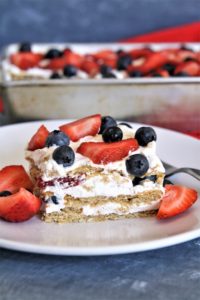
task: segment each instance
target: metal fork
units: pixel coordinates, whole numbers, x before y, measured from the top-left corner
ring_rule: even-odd
[[[198,180],[200,181],[200,170],[198,169],[186,167],[176,168],[176,167],[171,165],[167,163],[162,161],[164,167],[166,171],[166,175],[165,176],[166,178],[171,176],[177,173],[184,173],[188,174],[192,176]]]

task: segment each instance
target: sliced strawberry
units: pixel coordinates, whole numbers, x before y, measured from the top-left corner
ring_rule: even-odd
[[[77,150],[77,152],[91,159],[94,163],[99,164],[106,164],[112,162],[118,161],[122,159],[127,156],[130,151],[135,151],[138,147],[138,143],[136,139],[131,138],[129,139],[123,140],[118,142],[108,143],[100,142],[94,143],[96,142],[85,142],[80,145]]]
[[[5,191],[9,191],[12,193],[18,192],[21,187],[31,190],[32,188],[32,183],[30,179],[23,166],[19,165],[12,165],[10,166],[4,167],[4,168],[0,170],[0,192]]]
[[[60,57],[51,59],[47,65],[45,65],[45,68],[53,70],[56,70],[63,69],[66,64],[66,58],[64,56]]]
[[[116,53],[114,51],[110,50],[104,50],[100,51],[94,54],[94,57],[99,65],[100,65],[104,64],[109,66],[113,68],[115,68],[117,63],[117,58],[118,58]]]
[[[148,48],[142,48],[140,49],[134,49],[129,51],[129,53],[133,59],[136,59],[141,57],[145,57],[150,56],[148,55],[152,53],[152,50]]]
[[[97,73],[98,75],[99,69],[99,65],[94,61],[87,59],[86,59],[82,62],[81,67],[81,69],[86,72],[92,77],[94,77]]]
[[[41,149],[44,148],[46,140],[49,134],[49,132],[45,126],[43,125],[42,125],[33,136],[29,142],[28,146],[28,150],[29,150],[33,151],[37,149]]]
[[[10,59],[11,63],[15,65],[21,69],[24,70],[38,66],[39,63],[42,58],[42,55],[40,54],[29,52],[17,52],[19,53],[12,54],[10,57]]]
[[[174,73],[175,75],[181,73],[185,73],[189,75],[190,76],[196,76],[198,75],[200,70],[200,66],[199,63],[198,63],[194,61],[186,61],[188,62],[183,62],[179,64],[176,68]]]
[[[65,52],[64,58],[65,56],[66,65],[68,65],[68,64],[76,66],[78,68],[80,68],[81,64],[83,60],[83,57],[80,55],[76,53],[72,52]]]
[[[169,74],[167,70],[159,69],[157,70],[153,73],[148,76],[149,77],[169,77]]]
[[[197,199],[198,195],[196,191],[192,189],[183,186],[173,185],[166,185],[165,187],[166,191],[164,197],[162,198],[160,207],[157,216],[159,219],[171,217],[181,213],[188,209]]]
[[[101,115],[99,114],[95,114],[97,115],[92,115],[76,121],[63,125],[59,127],[61,131],[62,131],[67,135],[68,135],[70,139],[74,142],[78,141],[81,138],[89,135],[92,136],[96,135],[99,131],[101,124]]]
[[[34,195],[30,192],[23,188],[21,188],[18,193],[8,196],[4,197],[0,197],[0,217],[8,221],[13,222],[20,222],[25,221],[29,219],[38,213],[41,206],[41,200]]]

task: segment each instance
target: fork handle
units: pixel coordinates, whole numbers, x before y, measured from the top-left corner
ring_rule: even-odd
[[[193,168],[176,168],[178,169],[173,169],[170,171],[171,170],[167,171],[167,172],[165,176],[166,178],[171,176],[177,173],[185,173],[190,175],[200,181],[200,170]]]

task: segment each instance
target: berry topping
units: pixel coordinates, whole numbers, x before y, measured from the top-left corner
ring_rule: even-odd
[[[62,51],[58,50],[59,49],[51,48],[53,49],[49,49],[47,53],[45,54],[44,58],[47,59],[52,59],[62,57],[63,54]]]
[[[149,142],[156,141],[157,138],[156,133],[153,128],[149,127],[141,127],[136,131],[135,135],[135,139],[136,138],[140,146],[147,146]]]
[[[131,138],[132,139],[128,139],[117,142],[112,143],[94,142],[85,142],[80,145],[77,150],[77,152],[87,157],[97,164],[109,164],[107,163],[118,161],[122,159],[127,156],[130,151],[134,151],[138,148],[138,144],[136,140]]]
[[[102,135],[102,137],[104,141],[104,142],[109,143],[114,142],[121,141],[123,137],[123,133],[121,129],[119,127],[115,126],[111,127],[108,127],[110,128],[105,129]]]
[[[5,191],[7,190],[0,192],[0,197],[4,197],[12,195],[13,194],[9,191]]]
[[[9,196],[1,197],[0,202],[0,217],[8,221],[13,222],[20,222],[25,221],[29,219],[39,212],[39,211],[41,204],[41,200],[31,193],[22,187],[17,193]]]
[[[147,159],[144,155],[140,154],[133,154],[135,155],[131,155],[126,161],[126,168],[128,173],[137,177],[141,177],[142,176],[146,173],[149,168],[149,163]]]
[[[105,75],[106,77],[106,75],[111,73],[112,72],[112,68],[111,67],[104,64],[102,66],[101,64],[100,71],[103,76]]]
[[[94,61],[89,59],[85,59],[82,63],[81,65],[81,69],[85,72],[87,73],[92,77],[93,77],[97,75],[99,71],[99,65]]]
[[[53,203],[57,205],[58,203],[59,205],[59,202],[56,196],[52,196],[51,199]]]
[[[33,151],[37,149],[41,149],[45,147],[45,143],[47,138],[49,134],[49,132],[45,126],[43,125],[42,125],[33,136],[30,141],[28,145],[28,150]]]
[[[53,153],[53,159],[58,163],[56,164],[61,164],[65,167],[71,166],[74,162],[75,158],[74,150],[73,152],[72,148],[66,145],[62,145],[55,149]]]
[[[65,66],[64,65],[63,74],[67,77],[72,77],[77,75],[77,68],[73,65],[69,64]]]
[[[157,216],[160,219],[171,217],[181,213],[188,209],[189,207],[193,205],[196,200],[197,200],[198,196],[197,192],[194,190],[183,186],[173,185],[166,185],[165,188],[165,194],[161,200],[161,203]]]
[[[68,136],[63,132],[58,130],[54,130],[54,131],[50,133],[46,140],[45,145],[46,147],[50,147],[54,145],[60,146],[65,145],[69,145],[69,143],[70,141]]]
[[[129,76],[133,78],[136,77],[142,77],[142,72],[141,72],[137,70],[133,71],[132,70],[129,74]]]
[[[120,125],[125,126],[129,128],[133,128],[132,127],[129,123],[122,122],[117,125]]]
[[[99,133],[100,134],[101,134],[105,131],[104,130],[110,127],[117,126],[117,123],[112,117],[108,116],[104,116],[103,118],[102,116],[101,123],[101,127]]]
[[[67,124],[63,125],[59,127],[61,131],[62,131],[74,142],[78,141],[79,139],[89,135],[92,136],[96,135],[99,131],[99,129],[101,125],[101,116],[100,114],[96,114],[96,115],[89,116]]]
[[[104,78],[116,78],[116,75],[112,73],[106,73],[108,74],[104,74],[103,77]]]
[[[24,42],[20,44],[19,48],[19,52],[31,52],[31,46],[30,42]]]
[[[169,74],[172,75],[173,75],[176,67],[176,65],[171,63],[167,63],[163,65],[162,69],[168,71]]]
[[[32,188],[32,183],[30,179],[23,166],[19,165],[10,165],[12,166],[7,166],[0,170],[0,191],[3,193],[8,191],[12,193],[18,192],[21,187],[31,190]]]
[[[28,52],[17,52],[19,53],[12,54],[10,57],[10,59],[11,63],[15,65],[19,68],[23,70],[26,70],[30,68],[37,67],[39,63],[42,58],[42,55],[36,53]]]
[[[132,57],[130,55],[126,54],[127,55],[120,56],[117,62],[117,69],[120,70],[126,70],[129,65],[131,65],[132,61]]]
[[[139,184],[141,184],[139,183],[145,180],[148,180],[154,182],[156,182],[157,178],[157,176],[155,175],[148,175],[150,176],[141,177],[143,178],[139,177],[135,177],[132,182],[133,184],[133,186],[135,186]]]
[[[53,72],[50,77],[50,79],[60,79],[61,77],[59,73],[55,72]]]

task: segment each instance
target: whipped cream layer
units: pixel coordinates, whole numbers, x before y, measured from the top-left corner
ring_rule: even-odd
[[[103,165],[104,164],[95,164],[88,158],[76,152],[76,150],[82,142],[92,141],[95,142],[102,142],[102,135],[97,135],[95,136],[88,136],[79,140],[78,142],[70,142],[70,147],[75,151],[75,160],[73,165],[69,167],[64,167],[58,164],[53,160],[52,155],[57,146],[35,150],[36,151],[27,151],[26,156],[27,158],[32,160],[37,167],[41,172],[43,181],[46,181],[67,176],[71,172],[81,167],[88,166],[99,169],[99,168],[103,170],[102,174],[106,176],[99,175],[83,179],[78,185],[70,186],[66,183],[61,185],[58,181],[52,186],[48,186],[44,187],[43,192],[50,192],[55,195],[58,199],[59,204],[54,204],[50,199],[45,205],[45,209],[47,213],[58,211],[65,206],[64,203],[64,198],[66,194],[76,198],[84,198],[101,196],[110,197],[116,197],[122,195],[134,195],[152,190],[158,190],[164,192],[162,184],[148,180],[144,181],[134,187],[132,183],[133,175],[132,178],[127,171],[125,162],[128,157],[121,160]],[[139,147],[136,151],[130,152],[128,156],[139,153],[145,155],[149,163],[149,169],[146,175],[154,173],[164,173],[164,168],[160,160],[156,154],[156,142],[153,141],[145,147]],[[123,132],[123,139],[134,138],[135,134],[135,130],[121,124],[120,127]]]

